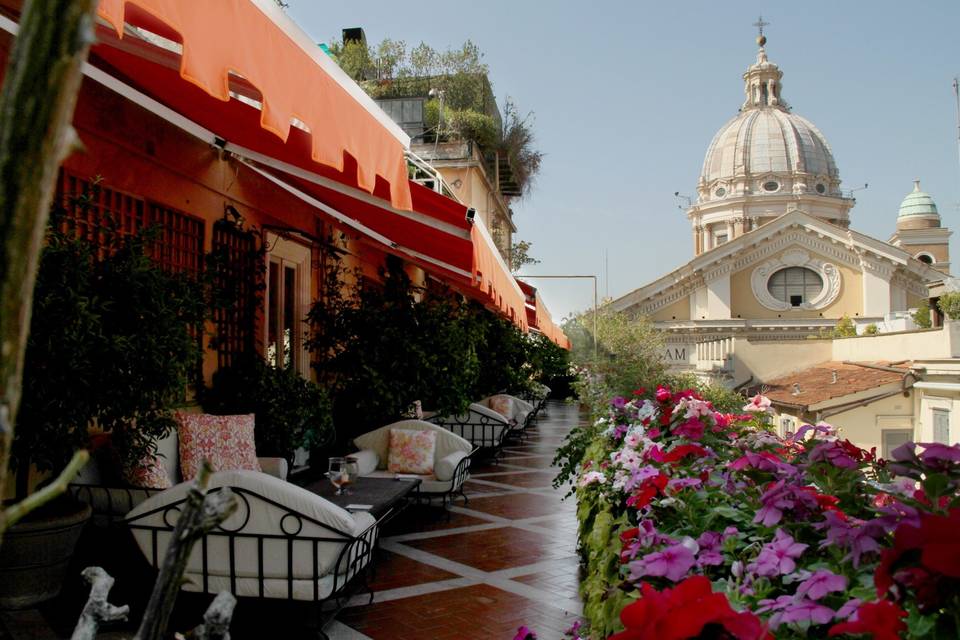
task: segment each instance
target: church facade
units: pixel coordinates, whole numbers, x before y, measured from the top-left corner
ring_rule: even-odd
[[[811,122],[793,112],[782,96],[782,71],[767,58],[762,34],[756,62],[743,74],[745,99],[738,113],[717,132],[708,148],[697,187],[697,197],[687,212],[693,239],[694,258],[671,272],[611,302],[613,310],[648,316],[667,334],[666,358],[675,370],[697,369],[701,360],[722,360],[725,344],[740,336],[752,340],[800,340],[835,327],[840,318],[849,317],[860,330],[874,323],[881,331],[907,327],[908,311],[928,304],[928,284],[943,280],[949,269],[949,230],[943,227],[934,201],[916,185],[901,206],[894,235],[886,242],[858,232],[850,227],[850,213],[856,200],[841,188],[840,175],[827,139]]]

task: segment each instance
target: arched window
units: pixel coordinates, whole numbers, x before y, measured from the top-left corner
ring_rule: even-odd
[[[918,260],[929,265],[934,263],[934,258],[931,254],[927,253],[920,253],[915,256]]]
[[[823,289],[823,281],[819,274],[810,269],[802,267],[788,267],[775,272],[769,279],[767,285],[769,293],[776,299],[789,304],[793,307],[798,307],[819,295]]]

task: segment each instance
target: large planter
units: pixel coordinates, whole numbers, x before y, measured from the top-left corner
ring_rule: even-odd
[[[32,515],[7,530],[0,546],[0,609],[17,609],[28,608],[57,596],[60,592],[75,546],[85,524],[91,516],[91,509],[89,505],[70,500],[58,501],[56,507],[44,510],[40,515]]]

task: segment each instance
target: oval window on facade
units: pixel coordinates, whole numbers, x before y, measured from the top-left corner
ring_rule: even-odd
[[[770,192],[777,191],[779,188],[779,183],[775,181],[766,181],[762,186],[764,190]]]
[[[826,192],[826,188],[824,184],[820,183],[818,183],[815,188],[818,194],[823,194]]]
[[[775,272],[769,279],[767,285],[769,293],[776,299],[789,304],[793,307],[799,307],[817,297],[823,291],[823,281],[819,274],[812,270],[804,267],[788,267]]]
[[[715,191],[715,196],[719,198],[725,197],[726,193],[726,189],[723,187],[718,187]]]

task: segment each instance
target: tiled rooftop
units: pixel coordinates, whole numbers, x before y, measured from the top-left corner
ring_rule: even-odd
[[[884,361],[865,363],[848,363],[832,361],[793,373],[768,382],[764,386],[764,394],[774,402],[796,406],[811,406],[831,399],[838,398],[865,391],[901,381],[909,371],[909,363],[898,363],[894,365]],[[876,368],[885,367],[896,369],[898,372]],[[800,386],[797,394],[795,385]]]

